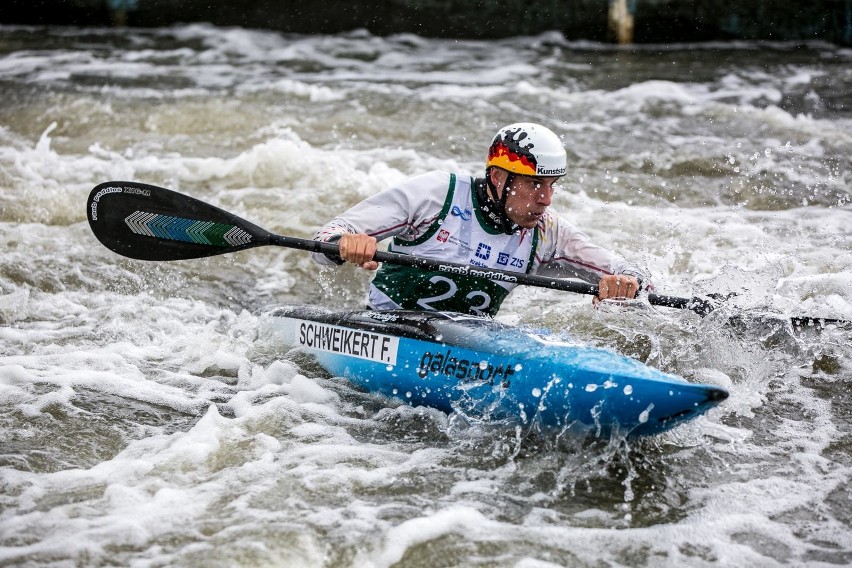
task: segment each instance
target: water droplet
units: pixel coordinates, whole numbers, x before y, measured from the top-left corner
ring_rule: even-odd
[[[481,370],[486,370],[488,367],[488,363],[486,360],[482,360],[478,365]]]
[[[585,388],[586,391],[589,392],[593,392],[597,390],[598,386],[599,385],[593,384],[587,384]]]
[[[537,398],[541,396],[541,390],[538,388],[533,388],[532,391],[532,395]]]
[[[630,385],[628,385],[624,387],[623,391],[625,395],[631,395],[633,391],[633,387]]]
[[[515,372],[519,372],[523,369],[523,365],[519,363],[515,365],[514,370]]]

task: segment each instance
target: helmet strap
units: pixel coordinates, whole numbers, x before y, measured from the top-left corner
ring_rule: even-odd
[[[478,194],[484,203],[485,207],[483,207],[485,216],[495,228],[509,235],[516,233],[520,227],[506,215],[506,204],[509,188],[514,178],[514,174],[509,171],[503,187],[503,192],[500,196],[496,187],[492,182],[489,170],[487,171],[483,186],[477,185]]]

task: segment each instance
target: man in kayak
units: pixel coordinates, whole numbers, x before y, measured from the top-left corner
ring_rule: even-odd
[[[330,221],[316,233],[315,239],[339,244],[338,259],[316,252],[313,259],[322,264],[351,262],[363,268],[378,271],[369,288],[369,306],[374,309],[440,310],[494,316],[515,284],[483,278],[388,264],[380,266],[373,258],[380,240],[393,237],[388,251],[487,268],[581,279],[598,283],[600,291],[595,300],[632,298],[651,283],[646,273],[617,254],[593,244],[584,233],[548,209],[556,182],[566,173],[567,155],[558,136],[546,127],[531,123],[517,123],[500,128],[489,148],[484,178],[475,179],[467,175],[438,171],[417,175],[370,197]]]

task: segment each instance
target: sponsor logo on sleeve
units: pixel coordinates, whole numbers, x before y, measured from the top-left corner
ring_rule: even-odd
[[[498,256],[497,264],[500,265],[506,266],[508,263],[510,257],[508,254],[500,252]]]
[[[446,242],[450,238],[450,234],[447,230],[441,229],[438,233],[436,238],[440,242]]]

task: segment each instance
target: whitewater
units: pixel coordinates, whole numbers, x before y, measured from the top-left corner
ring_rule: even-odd
[[[306,36],[203,25],[151,29],[0,27],[0,563],[4,566],[505,566],[535,568],[558,566],[842,566],[852,564],[852,330],[842,324],[795,330],[788,318],[806,316],[852,320],[852,50],[824,43],[711,43],[620,47],[567,40],[555,33],[493,41],[439,40],[410,35],[377,37],[364,30],[332,36]],[[648,269],[660,294],[727,297],[707,318],[682,310],[634,306],[593,308],[587,296],[520,286],[504,304],[500,321],[546,331],[561,339],[608,347],[664,371],[729,389],[730,398],[705,416],[657,437],[635,440],[543,435],[405,404],[361,391],[275,340],[263,315],[282,304],[361,308],[370,274],[354,267],[320,268],[303,252],[270,246],[188,262],[142,262],[119,257],[96,241],[86,220],[85,200],[93,187],[108,180],[131,180],[167,187],[214,204],[278,234],[307,238],[336,213],[410,175],[441,169],[481,175],[488,143],[498,127],[517,121],[539,122],[563,137],[570,165],[552,206],[594,239]]]

